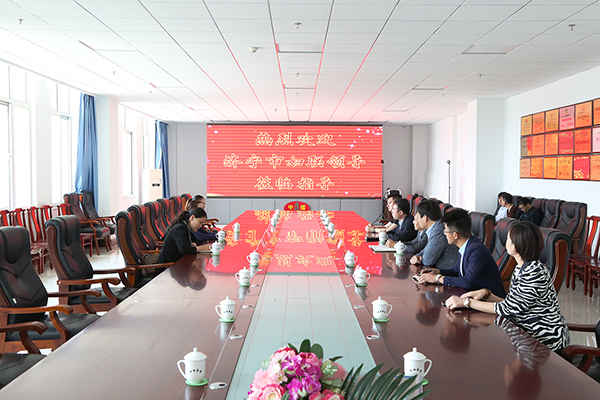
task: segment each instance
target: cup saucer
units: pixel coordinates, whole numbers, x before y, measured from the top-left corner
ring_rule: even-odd
[[[234,318],[230,320],[225,319],[221,318],[218,320],[223,323],[231,323],[235,321],[235,318]]]
[[[389,318],[381,319],[377,319],[373,318],[374,321],[378,323],[384,323],[389,322]]]
[[[365,287],[369,285],[367,283],[361,284],[356,283],[355,286],[360,287]]]
[[[220,256],[220,253],[212,253],[212,256]]]
[[[243,287],[249,287],[250,285],[250,283],[246,284],[244,284],[238,283],[238,286]]]
[[[208,378],[204,377],[200,382],[191,382],[188,380],[185,381],[186,384],[190,386],[202,386],[206,385],[209,381]]]

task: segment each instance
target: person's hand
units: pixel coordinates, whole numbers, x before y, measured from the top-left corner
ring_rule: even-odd
[[[411,264],[421,264],[422,260],[422,256],[415,255],[410,259]]]
[[[426,274],[430,273],[435,275],[440,274],[440,270],[436,268],[426,267],[424,267],[421,272],[422,274]]]
[[[386,242],[386,246],[388,247],[392,247],[393,248],[397,242],[390,239],[389,238]]]
[[[445,301],[445,305],[451,310],[453,310],[459,308],[465,308],[464,302],[465,298],[453,295]]]
[[[477,300],[482,300],[487,293],[488,292],[484,289],[480,289],[475,291],[467,292],[461,295],[462,298],[471,298]]]
[[[191,243],[193,247],[198,248],[198,247],[197,243],[193,242]]]
[[[424,273],[419,276],[419,282],[420,284],[433,283],[437,283],[436,280],[436,278],[437,274],[429,273]]]
[[[367,232],[371,233],[372,232],[374,231],[374,226],[372,224],[368,224],[367,227]]]

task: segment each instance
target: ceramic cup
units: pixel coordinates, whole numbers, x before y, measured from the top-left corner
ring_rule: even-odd
[[[330,233],[334,232],[335,230],[335,226],[331,221],[327,226]]]
[[[387,319],[392,310],[393,306],[379,296],[378,299],[372,302],[373,308],[373,318],[379,320]]]
[[[404,253],[406,246],[403,242],[399,241],[394,246],[394,248],[397,254],[404,254]]]
[[[385,243],[388,237],[386,232],[384,231],[380,231],[378,234],[380,244],[381,243]]]
[[[220,255],[213,255],[211,259],[213,266],[219,266],[220,264]]]
[[[260,260],[260,255],[258,252],[254,251],[248,255],[247,258],[247,259],[250,264],[250,266],[256,266],[259,264]]]
[[[215,242],[210,245],[209,248],[210,249],[212,254],[215,255],[220,255],[221,248],[220,244]]]
[[[240,224],[236,222],[234,225],[234,232],[240,232],[240,228],[241,228]]]
[[[371,225],[369,224],[365,226],[365,231],[366,233],[370,233],[371,231]]]
[[[198,348],[194,348],[193,351],[185,355],[183,359],[178,361],[177,364],[179,370],[181,374],[186,380],[188,382],[192,384],[199,384],[205,376],[205,365],[207,356],[201,352],[198,352]],[[183,365],[183,371],[182,368],[182,363]]]
[[[348,266],[354,266],[356,263],[358,259],[358,255],[357,257],[353,252],[349,251],[347,251],[344,257],[345,263]]]
[[[356,284],[361,285],[365,285],[368,281],[370,278],[370,274],[366,272],[367,271],[361,268],[357,268],[354,272],[353,277],[355,281]]]
[[[236,279],[240,285],[244,285],[245,286],[249,285],[250,281],[250,276],[251,274],[249,269],[244,268],[239,271],[239,272],[235,274]]]
[[[433,362],[429,359],[427,359],[425,355],[417,351],[417,347],[414,347],[413,350],[405,354],[404,355],[404,373],[406,377],[417,376],[416,382],[421,382],[428,373],[431,368]],[[425,369],[425,364],[429,362],[427,369]]]
[[[235,302],[227,297],[223,300],[215,307],[217,313],[222,320],[231,321],[234,319],[235,313]]]
[[[226,238],[226,232],[225,230],[221,230],[217,233],[217,237],[220,242],[224,242]]]

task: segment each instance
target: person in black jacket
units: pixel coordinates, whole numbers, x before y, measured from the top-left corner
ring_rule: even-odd
[[[195,232],[193,232],[194,237],[200,242],[203,243],[213,242],[217,240],[217,230],[211,230],[207,228],[201,227]],[[194,197],[194,199],[189,201],[186,207],[188,211],[194,208],[199,207],[206,211],[206,203],[203,197],[198,195]],[[201,198],[201,200],[197,200],[196,198]]]
[[[208,245],[200,245],[200,242],[194,237],[192,233],[198,230],[202,225],[206,219],[206,213],[202,208],[196,207],[189,211],[183,211],[174,219],[169,227],[168,232],[165,238],[163,246],[157,262],[162,263],[173,262],[177,261],[185,255],[190,254],[194,254],[201,251],[208,251]]]
[[[397,221],[395,229],[387,233],[389,241],[387,245],[393,246],[397,241],[408,242],[414,240],[417,236],[417,232],[413,224],[414,218],[410,213],[410,205],[407,199],[398,197],[395,200],[391,210],[393,218]]]
[[[518,218],[521,221],[526,221],[533,222],[534,224],[539,226],[543,218],[543,216],[540,211],[536,208],[532,206],[530,199],[526,197],[521,197],[518,201],[518,206],[521,212],[522,212]]]

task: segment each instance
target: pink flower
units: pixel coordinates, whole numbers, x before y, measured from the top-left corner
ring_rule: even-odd
[[[320,369],[322,361],[313,353],[300,353],[299,356],[307,363]]]
[[[255,376],[251,386],[252,391],[258,391],[258,392],[268,385],[275,383],[269,378],[268,373],[267,371],[260,370],[255,373]]]
[[[337,366],[337,370],[334,375],[333,378],[335,380],[337,379],[344,380],[348,374],[344,367],[339,364],[334,362],[333,365],[333,366]]]
[[[310,396],[309,395],[309,400],[345,400],[343,396],[340,394],[335,393],[328,389],[327,389],[320,393],[315,393]]]
[[[262,392],[260,396],[259,400],[281,400],[282,396],[285,394],[285,390],[282,386],[275,384],[270,384],[263,388]]]

